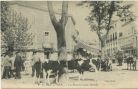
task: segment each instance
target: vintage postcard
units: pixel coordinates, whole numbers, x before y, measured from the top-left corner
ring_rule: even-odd
[[[46,88],[101,88],[99,89],[108,88],[133,88],[138,89],[138,23],[137,19],[138,13],[138,1],[1,1],[1,56],[1,89],[8,88]]]

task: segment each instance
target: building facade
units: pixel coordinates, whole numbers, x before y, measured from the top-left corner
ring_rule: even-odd
[[[32,2],[17,2],[12,2],[10,6],[18,13],[20,13],[25,17],[28,19],[29,25],[32,27],[29,30],[29,32],[33,34],[33,45],[26,47],[30,49],[35,49],[42,50],[44,46],[45,47],[52,48],[56,51],[57,51],[57,40],[56,33],[50,19],[48,10],[46,9],[48,8],[43,8],[40,6],[34,5],[38,2],[33,2],[34,3],[33,5]],[[68,15],[68,21],[65,28],[66,31],[65,32],[67,43],[66,41],[67,46],[67,50],[70,51],[72,51],[74,48],[75,43],[74,42],[72,38],[72,34],[74,34],[75,30],[75,22],[74,18],[70,15]],[[59,18],[60,18],[61,14],[60,13],[56,13],[56,17]]]
[[[105,45],[103,49],[104,51],[104,55],[110,56],[114,57],[117,51],[121,50],[122,51],[125,53],[134,55],[138,55],[138,38],[137,40],[138,36],[138,31],[137,27],[136,23],[137,25],[136,21],[131,22],[127,24],[123,24],[122,22],[118,21],[116,21],[114,25],[114,29],[113,27],[109,32],[107,39],[105,43]]]

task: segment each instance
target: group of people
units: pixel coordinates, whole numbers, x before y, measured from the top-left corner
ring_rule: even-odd
[[[7,52],[2,54],[1,57],[2,61],[1,59],[1,63],[2,71],[1,69],[2,73],[2,79],[8,79],[14,77],[16,78],[14,79],[21,79],[21,72],[23,65],[23,61],[19,51],[15,53],[11,52]]]
[[[21,52],[19,51],[16,52],[15,53],[13,52],[9,52],[3,53],[1,57],[2,59],[1,63],[2,65],[2,79],[6,79],[10,78],[15,77],[15,79],[21,79],[21,72],[23,69],[24,65],[25,65],[31,68],[32,70],[32,77],[43,77],[43,70],[41,70],[44,66],[41,64],[48,63],[49,63],[50,59],[47,55],[43,54],[46,56],[44,58],[40,58],[36,51],[32,53],[31,60],[28,60],[31,65],[31,66],[32,67],[28,66],[27,61],[24,62],[23,57],[22,59]],[[91,55],[87,53],[84,56],[84,52],[82,56],[80,52],[79,56],[80,54],[81,56],[78,57],[82,60],[84,60],[83,63],[87,65],[82,65],[84,68],[84,66],[87,67],[88,65],[92,66],[95,71],[111,71],[112,69],[112,59],[111,61],[110,57],[106,57],[103,59],[102,60],[100,56],[97,57],[99,58],[93,59]],[[129,56],[129,57],[125,58],[127,59],[126,61],[128,65],[127,69],[129,66],[129,64],[131,69],[131,65],[133,65],[135,70],[136,70],[136,57]],[[72,59],[71,60],[72,56],[69,60],[66,61],[70,62],[75,63],[75,58],[77,59],[77,55],[72,57],[74,58]],[[68,67],[73,67],[70,65],[68,65]],[[78,62],[78,63],[82,62],[77,60]],[[71,61],[74,60],[73,62]],[[75,66],[77,65],[72,65]]]
[[[137,62],[137,57],[132,55],[128,55],[125,59],[127,64],[127,70],[130,70],[128,69],[132,70],[131,69],[136,70]]]

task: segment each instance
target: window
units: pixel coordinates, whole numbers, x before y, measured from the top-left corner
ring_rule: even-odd
[[[112,35],[110,35],[110,43],[112,40]]]
[[[49,32],[45,32],[45,36],[48,36],[49,34]]]

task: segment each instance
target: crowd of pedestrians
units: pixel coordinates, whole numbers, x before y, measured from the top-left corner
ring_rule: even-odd
[[[25,67],[25,71],[26,73],[30,71],[26,71],[30,68],[32,69],[32,77],[37,76],[37,77],[39,76],[43,76],[41,75],[40,75],[42,71],[40,70],[42,66],[43,65],[39,65],[41,61],[42,62],[45,61],[41,59],[44,59],[39,57],[37,52],[33,52],[33,54],[31,56],[31,60],[25,61],[24,62],[23,58],[21,54],[21,51],[16,51],[18,52],[7,52],[2,54],[1,57],[1,63],[2,79],[8,79],[10,78],[21,79],[21,72],[23,69],[23,67]],[[107,56],[103,59],[99,56],[98,58],[92,60],[92,61],[94,65],[92,66],[96,67],[93,69],[104,71],[112,71],[112,60],[111,58]],[[135,56],[130,55],[128,56],[124,59],[124,63],[126,60],[127,65],[127,69],[131,68],[129,69],[132,70],[130,69],[136,70],[136,63],[137,57]],[[83,54],[84,58],[88,59],[88,55],[84,56]],[[118,62],[119,64],[119,61]],[[29,66],[30,65],[32,66]]]
[[[7,52],[2,54],[1,57],[2,61],[1,59],[1,63],[2,71],[1,69],[2,73],[2,79],[8,79],[14,77],[16,78],[14,79],[21,79],[21,71],[23,67],[23,61],[19,51],[15,53],[11,52]]]

